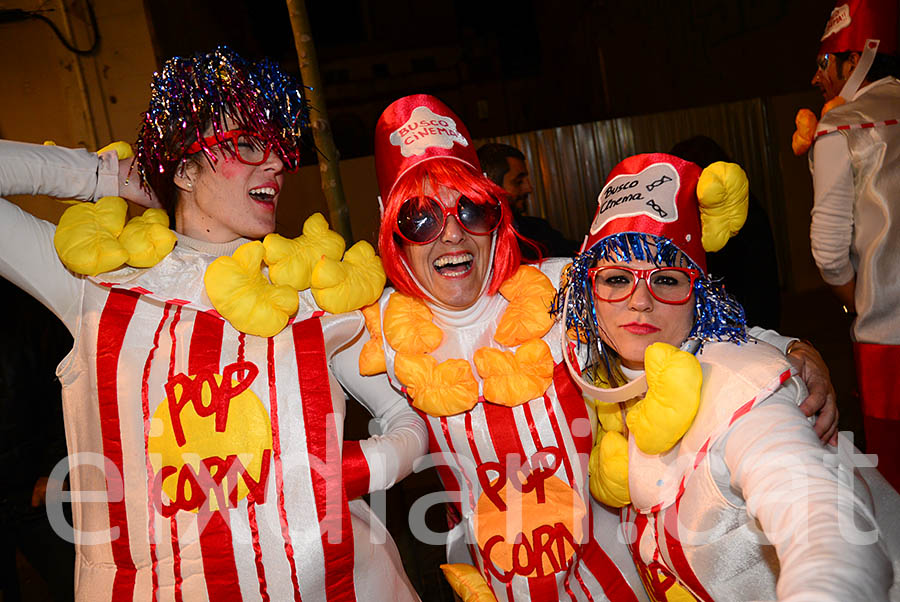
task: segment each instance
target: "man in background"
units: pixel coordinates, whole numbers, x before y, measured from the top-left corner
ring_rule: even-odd
[[[900,233],[900,95],[900,69],[897,57],[897,0],[841,0],[830,16],[817,58],[818,67],[812,81],[821,90],[827,103],[816,131],[810,162],[814,183],[814,204],[810,231],[812,253],[822,275],[851,315],[855,315],[851,333],[866,437],[866,452],[878,454],[878,467],[893,487],[900,489],[900,370]]]
[[[512,146],[499,143],[489,143],[480,147],[476,152],[482,169],[488,178],[506,191],[513,214],[513,224],[516,231],[528,241],[519,240],[520,249],[524,258],[531,261],[546,257],[572,257],[578,250],[578,243],[567,239],[564,235],[555,229],[544,219],[526,214],[528,196],[533,190],[523,152]]]

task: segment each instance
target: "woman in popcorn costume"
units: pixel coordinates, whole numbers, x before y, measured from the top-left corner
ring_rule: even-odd
[[[464,600],[644,600],[641,584],[625,547],[615,542],[617,519],[612,512],[590,504],[587,483],[587,459],[591,448],[593,415],[561,364],[560,327],[548,314],[565,260],[547,260],[538,267],[522,266],[505,193],[482,175],[470,135],[457,116],[438,99],[424,94],[400,98],[384,111],[376,127],[376,167],[383,208],[378,244],[392,288],[387,288],[378,303],[364,310],[369,334],[335,362],[339,381],[362,400],[379,391],[387,397],[406,397],[427,423],[431,463],[435,464],[447,493],[450,528],[445,575]]]
[[[0,194],[48,194],[97,202],[74,204],[55,227],[2,200],[2,275],[40,300],[64,322],[75,337],[74,348],[60,366],[73,492],[100,492],[73,507],[78,539],[76,590],[78,600],[416,600],[392,540],[359,496],[410,472],[412,458],[424,453],[424,428],[404,402],[369,406],[386,435],[361,442],[343,442],[344,395],[328,371],[334,352],[364,329],[360,312],[334,315],[372,302],[379,297],[385,278],[371,246],[361,243],[344,252],[344,241],[314,215],[294,241],[272,234],[283,172],[297,167],[299,134],[308,114],[301,88],[272,62],[251,63],[223,47],[212,53],[169,60],[154,78],[151,100],[137,144],[136,175],[129,181],[128,145],[100,153],[10,142],[0,143]],[[164,207],[174,219],[175,233],[168,229],[166,211],[154,208],[125,224],[126,202],[113,194]],[[372,457],[389,459],[368,467]]]
[[[875,508],[867,486],[854,476],[849,442],[841,441],[838,450],[825,448],[798,407],[807,389],[780,351],[747,335],[742,308],[706,273],[706,252],[718,250],[742,225],[746,215],[747,185],[743,171],[735,164],[715,163],[705,169],[667,154],[648,154],[627,158],[612,171],[599,198],[597,214],[560,298],[570,334],[568,366],[587,396],[596,400],[600,427],[590,463],[591,492],[605,504],[623,508],[623,531],[652,600],[886,600],[893,581],[888,547],[875,519],[876,509],[897,511],[898,497],[876,472],[865,475],[876,499]]]

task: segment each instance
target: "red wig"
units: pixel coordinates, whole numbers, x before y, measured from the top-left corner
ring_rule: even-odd
[[[435,188],[442,185],[457,191],[476,202],[486,202],[491,198],[500,203],[502,208],[502,217],[496,233],[496,240],[488,293],[496,294],[503,282],[511,276],[522,262],[515,231],[512,225],[512,215],[504,190],[476,171],[468,164],[458,160],[439,157],[421,162],[406,172],[394,186],[390,198],[382,200],[384,207],[379,233],[379,250],[387,277],[397,290],[411,296],[425,299],[426,295],[412,278],[403,247],[403,241],[394,231],[400,205],[407,199],[424,195],[425,183],[429,182]]]

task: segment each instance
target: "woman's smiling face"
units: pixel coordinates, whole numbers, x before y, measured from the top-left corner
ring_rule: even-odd
[[[471,234],[461,227],[456,216],[446,216],[445,228],[434,242],[420,245],[403,242],[402,248],[413,276],[429,294],[443,304],[456,309],[467,309],[476,301],[482,292],[490,269],[492,234],[478,235]],[[446,207],[453,208],[461,195],[456,190],[440,185],[436,188],[426,181],[422,193],[438,200]]]
[[[260,239],[275,230],[276,209],[284,177],[284,164],[275,152],[270,152],[260,165],[252,165],[242,162],[233,154],[225,151],[222,144],[216,144],[210,149],[216,163],[212,167],[204,156],[185,164],[181,174],[175,177],[176,186],[180,189],[179,201],[176,207],[176,230],[194,238],[211,242],[229,242],[239,238]],[[226,119],[224,126],[232,129],[236,126],[231,119]],[[205,135],[213,135],[213,128],[209,126]]]
[[[654,298],[644,280],[639,280],[632,295],[621,301],[607,302],[595,297],[596,316],[603,340],[618,353],[625,367],[633,369],[644,369],[644,349],[656,342],[664,342],[679,348],[687,338],[693,326],[695,299],[693,292],[685,303],[677,304],[664,303]],[[650,269],[656,267],[653,263],[646,261],[619,262],[599,260],[596,267],[615,266],[624,266],[636,269]]]

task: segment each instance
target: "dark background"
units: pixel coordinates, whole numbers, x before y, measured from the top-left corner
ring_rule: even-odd
[[[442,98],[459,113],[475,139],[543,128],[809,90],[820,36],[834,3],[830,0],[646,0],[634,1],[576,0],[557,2],[526,0],[424,2],[420,0],[312,0],[307,5],[336,143],[344,159],[371,154],[375,121],[389,102],[409,93],[431,93]],[[252,57],[269,56],[298,76],[297,59],[286,6],[283,0],[198,2],[155,0],[147,2],[158,59],[211,48],[223,42]]]

